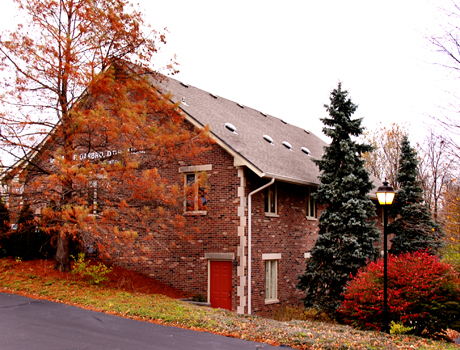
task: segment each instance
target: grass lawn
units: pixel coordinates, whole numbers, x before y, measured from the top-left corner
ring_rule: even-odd
[[[398,349],[460,349],[452,343],[438,342],[411,336],[388,335],[373,331],[359,331],[347,326],[319,322],[299,321],[281,322],[254,316],[239,315],[229,311],[193,305],[176,300],[187,295],[182,292],[142,275],[117,268],[108,276],[110,280],[101,285],[92,285],[83,277],[69,273],[60,273],[53,269],[54,262],[45,260],[25,261],[17,261],[10,259],[0,259],[0,292],[15,293],[35,298],[64,303],[120,316],[185,328],[209,332],[248,340],[252,340],[276,345],[283,344],[299,349],[383,349],[387,350]]]

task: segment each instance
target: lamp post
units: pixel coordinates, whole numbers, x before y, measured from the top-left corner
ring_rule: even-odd
[[[384,213],[384,287],[383,285],[384,293],[384,298],[382,312],[382,319],[381,332],[389,333],[390,329],[389,324],[389,317],[387,287],[387,226],[388,220],[387,211],[387,207],[392,204],[395,194],[393,189],[385,179],[382,186],[378,188],[376,193],[379,203],[383,207]]]

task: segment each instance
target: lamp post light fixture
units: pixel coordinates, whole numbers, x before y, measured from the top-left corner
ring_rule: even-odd
[[[389,318],[388,302],[387,287],[387,226],[388,220],[387,211],[387,207],[393,203],[395,192],[391,186],[390,187],[388,183],[385,179],[382,186],[378,188],[376,193],[379,203],[383,207],[384,213],[384,277],[384,298],[382,312],[382,320],[381,331],[386,333],[390,333]]]

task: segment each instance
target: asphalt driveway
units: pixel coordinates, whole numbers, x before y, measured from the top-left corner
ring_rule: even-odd
[[[280,348],[264,344],[221,336],[205,332],[200,332],[128,319],[58,303],[42,300],[36,300],[14,294],[0,293],[0,349],[5,350],[72,350],[81,349],[134,350],[154,349],[201,350],[205,349],[240,350],[273,349]]]

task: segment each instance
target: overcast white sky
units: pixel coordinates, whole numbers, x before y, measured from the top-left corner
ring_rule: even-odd
[[[411,0],[389,0],[382,2],[363,0],[324,0],[320,1],[302,0],[237,0],[229,1],[205,0],[180,0],[172,1],[138,0],[141,9],[145,10],[146,20],[156,29],[168,28],[167,44],[162,52],[168,57],[177,54],[180,72],[175,79],[272,115],[322,136],[320,118],[327,116],[323,105],[329,102],[329,93],[341,81],[353,100],[359,107],[355,117],[364,117],[364,125],[374,130],[380,121],[387,126],[394,122],[410,127],[412,140],[420,140],[427,129],[423,122],[430,122],[429,115],[439,115],[441,106],[445,101],[445,71],[441,71],[433,64],[439,56],[434,55],[424,35],[436,31],[440,20],[438,8],[450,0]],[[14,15],[12,0],[2,0],[2,10],[0,14],[0,29],[12,28],[11,19]]]

